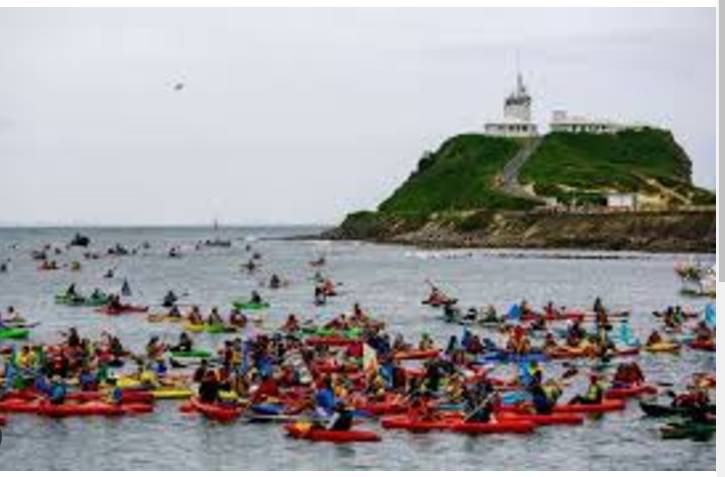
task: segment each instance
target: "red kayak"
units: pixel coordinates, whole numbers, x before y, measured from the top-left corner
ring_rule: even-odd
[[[26,399],[20,398],[11,398],[0,401],[0,412],[13,413],[36,413],[38,409],[38,401],[30,401]]]
[[[108,315],[114,316],[122,314],[131,313],[141,313],[149,311],[149,306],[132,305],[125,304],[120,306],[120,308],[111,308],[108,306],[101,307],[96,309],[95,311]]]
[[[140,390],[122,390],[121,395],[121,403],[127,404],[130,403],[150,403],[154,401],[154,396],[150,391]],[[109,393],[102,391],[77,391],[68,393],[65,400],[84,402],[102,400],[109,396]]]
[[[689,347],[693,349],[706,351],[715,352],[716,350],[716,344],[714,340],[698,340],[690,342]]]
[[[450,431],[473,434],[492,433],[530,433],[536,428],[536,424],[529,420],[504,420],[496,422],[460,422],[450,427]]]
[[[524,414],[505,412],[495,414],[498,421],[530,421],[537,425],[579,425],[583,423],[584,419],[582,415],[571,413],[554,413],[545,415],[541,414]]]
[[[302,426],[297,423],[292,423],[284,426],[289,436],[299,439],[304,439],[314,441],[318,441],[339,443],[360,442],[377,442],[381,440],[380,436],[372,431],[358,430],[331,430]]]
[[[151,405],[142,403],[126,404],[117,405],[99,401],[94,401],[78,404],[67,403],[54,405],[46,401],[37,404],[37,414],[53,417],[90,416],[118,416],[126,414],[143,413],[152,412],[153,408]]]
[[[362,341],[359,339],[348,338],[341,336],[314,336],[306,338],[305,342],[307,345],[314,346],[322,345],[327,346],[348,346],[354,344],[360,343]]]
[[[558,404],[554,406],[553,411],[555,413],[595,413],[608,412],[622,410],[625,408],[625,400],[607,399],[597,404]],[[520,414],[525,414],[527,409],[516,405],[501,405],[498,410],[501,412],[512,412]]]
[[[399,395],[391,393],[387,393],[382,400],[377,401],[366,398],[362,399],[355,404],[355,409],[376,415],[400,414],[407,410],[407,401]]]
[[[440,354],[440,350],[428,350],[412,349],[410,350],[397,352],[393,354],[393,358],[397,360],[421,360],[433,358],[437,357]]]
[[[202,414],[207,418],[223,422],[228,422],[237,419],[241,414],[241,410],[237,407],[232,407],[206,403],[201,402],[196,396],[190,400],[193,409]]]
[[[620,388],[611,388],[606,391],[604,395],[606,399],[622,399],[639,396],[643,394],[656,394],[658,389],[654,386],[643,384]]]
[[[427,432],[433,430],[449,430],[453,425],[463,422],[459,416],[442,416],[434,420],[424,420],[412,418],[407,415],[397,415],[383,418],[381,422],[382,427],[388,429],[404,429],[413,432]]]

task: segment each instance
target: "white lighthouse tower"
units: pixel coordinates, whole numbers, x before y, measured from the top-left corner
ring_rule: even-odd
[[[528,137],[537,135],[537,125],[531,122],[531,109],[532,99],[525,86],[520,72],[517,72],[515,90],[504,99],[503,119],[500,121],[486,123],[484,127],[485,133],[490,135],[512,137]]]

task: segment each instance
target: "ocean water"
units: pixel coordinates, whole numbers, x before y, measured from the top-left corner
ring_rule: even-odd
[[[275,328],[292,312],[321,322],[360,303],[372,316],[386,320],[391,332],[400,332],[416,342],[424,330],[433,334],[442,347],[452,333],[460,336],[461,328],[438,320],[438,312],[419,304],[428,292],[427,279],[441,284],[466,307],[493,304],[501,311],[523,298],[540,307],[547,302],[587,309],[598,295],[609,308],[631,308],[634,332],[643,340],[657,324],[650,312],[680,303],[701,310],[709,301],[681,296],[672,263],[691,256],[619,253],[472,250],[436,253],[409,247],[349,242],[277,240],[286,236],[315,232],[316,228],[194,228],[111,228],[79,230],[92,238],[91,250],[103,251],[117,242],[131,249],[148,240],[152,247],[132,256],[82,261],[82,271],[38,272],[29,252],[47,243],[64,246],[76,230],[60,228],[0,229],[0,260],[11,259],[9,273],[0,274],[0,307],[13,305],[31,320],[43,323],[32,332],[31,341],[56,341],[60,331],[75,325],[83,335],[95,338],[105,329],[120,335],[125,345],[139,351],[153,334],[171,342],[181,331],[173,324],[150,324],[139,314],[111,318],[94,313],[92,309],[55,306],[52,296],[74,282],[79,290],[89,293],[93,287],[118,292],[125,277],[131,283],[133,303],[158,304],[168,289],[188,293],[182,302],[199,304],[205,312],[217,304],[226,316],[231,301],[256,289],[274,305],[263,314],[262,330]],[[152,414],[118,419],[78,418],[55,420],[29,415],[10,415],[0,447],[0,469],[177,469],[181,470],[224,469],[446,469],[469,470],[525,469],[552,470],[633,470],[638,469],[715,470],[715,442],[664,441],[657,432],[664,421],[645,417],[633,400],[623,412],[611,413],[572,427],[542,427],[530,436],[493,435],[473,437],[444,433],[415,434],[380,429],[374,420],[364,426],[382,432],[382,443],[335,445],[289,439],[278,425],[237,423],[222,425],[178,412],[179,401],[160,401]],[[649,380],[674,383],[678,390],[693,371],[715,372],[715,354],[687,350],[678,355],[641,355],[638,359]],[[313,306],[313,269],[306,264],[323,253],[328,259],[325,271],[340,285],[341,294],[323,307]],[[251,255],[244,250],[246,243],[262,254],[262,269],[252,274],[239,270]],[[233,247],[193,249],[195,242],[217,236],[233,240]],[[288,287],[273,291],[259,286],[273,272],[291,281]],[[195,339],[201,347],[219,346],[226,336],[203,336]],[[586,372],[564,393],[563,400],[584,389]],[[81,249],[65,250],[54,259],[65,263],[80,256]],[[165,255],[171,245],[181,246],[182,259],[170,259]],[[545,363],[546,375],[560,375],[560,363]],[[102,279],[103,272],[115,267],[115,279]],[[504,366],[496,372],[504,376],[514,371]],[[479,333],[501,340],[497,335],[474,328]],[[698,256],[702,261],[714,261],[714,256]]]

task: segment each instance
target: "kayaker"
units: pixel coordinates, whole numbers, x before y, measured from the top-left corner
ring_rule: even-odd
[[[262,375],[262,380],[252,396],[252,402],[257,403],[265,402],[270,398],[279,398],[279,388],[277,382],[272,373],[268,372]]]
[[[220,385],[216,373],[212,370],[207,370],[207,371],[199,386],[198,392],[201,402],[206,403],[214,403],[219,400],[219,395]]]
[[[108,269],[106,273],[105,273],[103,277],[108,279],[113,278],[114,274],[114,270],[112,269]]]
[[[642,370],[636,362],[632,362],[630,363],[622,363],[618,366],[612,381],[612,388],[626,388],[642,384],[645,380]]]
[[[160,340],[158,336],[152,336],[146,346],[146,354],[149,359],[154,360],[161,356],[166,350],[166,345],[162,342]]]
[[[657,330],[653,330],[651,334],[649,336],[646,343],[647,346],[650,346],[663,342],[663,340],[661,336],[658,332]]]
[[[258,305],[263,303],[262,298],[256,290],[253,290],[251,293],[250,303]]]
[[[421,336],[421,340],[420,340],[418,345],[418,349],[423,350],[430,350],[434,348],[434,342],[430,335],[426,332],[424,332]]]
[[[326,302],[326,296],[321,286],[315,286],[314,293],[314,303],[319,306],[325,304]]]
[[[330,376],[325,376],[319,383],[319,387],[315,395],[315,409],[318,415],[329,417],[334,411],[336,400]]]
[[[66,291],[65,296],[71,298],[73,298],[77,296],[76,289],[75,291],[76,284],[74,283],[72,283],[68,288]]]
[[[81,370],[78,378],[80,387],[82,391],[93,391],[98,389],[98,383],[96,379],[96,374],[91,371],[89,367],[86,364]]]
[[[114,294],[110,294],[109,296],[109,300],[107,305],[107,309],[112,312],[117,311],[122,311],[123,309],[123,305],[121,304],[119,295]]]
[[[229,316],[229,321],[230,325],[237,327],[246,327],[247,321],[247,317],[242,313],[235,309],[231,309]]]
[[[361,307],[359,303],[355,302],[357,303],[354,303],[353,308],[352,317],[355,322],[360,323],[364,322],[366,318],[366,316]]]
[[[178,298],[174,292],[172,291],[174,290],[169,290],[163,299],[162,306],[165,307],[170,308],[168,307],[173,307],[178,300]]]
[[[171,347],[169,350],[179,352],[190,352],[193,347],[193,342],[190,337],[186,332],[182,332],[179,336],[179,340],[177,345]]]
[[[57,405],[64,404],[67,393],[67,389],[64,382],[60,376],[54,375],[51,381],[49,400],[50,404]]]
[[[590,377],[590,383],[587,391],[585,395],[577,395],[569,401],[569,404],[598,404],[602,402],[604,397],[604,391],[602,386],[600,383],[597,375],[592,374]]]
[[[188,320],[190,324],[195,325],[201,324],[203,323],[203,319],[200,312],[199,308],[197,305],[193,305],[187,317],[187,321]]]
[[[279,288],[281,285],[281,280],[277,274],[273,274],[270,279],[269,286],[270,288],[275,289]]]
[[[604,312],[605,310],[601,299],[598,295],[595,299],[593,306],[593,310],[595,313]]]
[[[130,286],[127,280],[125,278],[121,289],[121,294],[124,296],[131,296],[132,294]]]
[[[466,414],[464,417],[464,422],[476,422],[483,423],[490,422],[493,414],[494,409],[493,405],[494,401],[492,393],[488,395],[484,394],[472,393],[467,396],[464,409]]]
[[[285,322],[282,327],[283,330],[289,333],[295,333],[300,330],[300,326],[298,320],[294,314],[290,314]]]
[[[328,430],[341,431],[349,431],[352,427],[354,414],[353,414],[352,410],[347,407],[344,402],[341,401],[336,404],[334,412],[330,418],[326,427]]]
[[[181,318],[181,313],[177,305],[175,304],[170,307],[170,308],[167,314],[168,317],[177,318]]]
[[[554,380],[549,380],[545,385],[542,381],[543,374],[541,370],[537,370],[533,375],[533,379],[528,391],[532,396],[532,401],[535,412],[542,415],[551,414],[555,405],[562,393],[561,389]]]
[[[223,323],[223,321],[218,311],[217,307],[213,307],[208,317],[207,322],[210,325],[215,325]]]
[[[208,362],[206,359],[202,359],[199,366],[198,366],[193,375],[192,380],[197,383],[201,383],[207,373],[208,369]]]

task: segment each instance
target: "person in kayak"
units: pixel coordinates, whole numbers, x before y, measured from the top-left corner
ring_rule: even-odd
[[[321,286],[315,286],[314,293],[314,303],[319,306],[324,305],[326,302],[326,298],[327,298]]]
[[[328,430],[341,431],[349,431],[352,427],[354,414],[353,414],[352,410],[347,407],[344,402],[340,401],[335,406],[334,412],[330,418],[326,427]]]
[[[202,359],[199,365],[195,371],[192,377],[193,382],[197,383],[201,383],[209,370],[208,363],[207,359]]]
[[[258,305],[263,303],[262,297],[260,295],[255,289],[251,293],[250,303]]]
[[[114,294],[110,294],[109,296],[109,300],[107,305],[107,309],[112,312],[117,311],[122,311],[123,309],[123,305],[121,304],[119,295]]]
[[[599,404],[603,401],[604,395],[604,390],[596,375],[592,374],[590,377],[590,383],[587,391],[585,395],[577,395],[569,401],[569,404]]]
[[[160,340],[158,336],[152,336],[146,346],[146,354],[148,358],[153,361],[162,355],[166,350],[166,345],[162,342]]]
[[[598,295],[595,299],[593,306],[593,311],[596,313],[605,312],[605,309],[603,305],[602,300]]]
[[[243,328],[246,327],[247,321],[248,321],[246,316],[238,310],[232,309],[229,315],[229,321],[230,325]]]
[[[222,324],[223,320],[218,311],[218,307],[213,307],[207,319],[207,323],[210,325],[215,325]]]
[[[433,349],[435,345],[433,340],[430,335],[426,332],[422,333],[421,338],[418,345],[418,349],[423,350],[429,350]]]
[[[203,324],[203,319],[201,315],[201,313],[198,306],[197,305],[193,305],[187,317],[187,321],[188,320],[190,324],[195,325]]]
[[[290,314],[285,322],[281,328],[288,333],[295,333],[300,330],[300,326],[299,322],[297,318],[294,314]]]
[[[270,279],[269,286],[269,288],[273,289],[277,289],[281,287],[281,280],[277,274],[273,274]]]
[[[651,346],[663,342],[663,339],[657,330],[653,330],[651,334],[649,336],[646,343],[647,346]]]
[[[68,288],[65,293],[65,296],[70,298],[74,298],[78,296],[75,287],[76,289],[76,284],[72,283]]]
[[[89,366],[85,365],[82,369],[80,373],[78,378],[80,387],[82,391],[93,391],[98,389],[98,382],[96,378],[96,373],[92,372]]]
[[[104,278],[108,279],[113,278],[114,274],[114,270],[112,269],[108,269],[106,273],[104,274],[103,278]]]
[[[207,371],[199,386],[198,392],[199,398],[203,403],[216,403],[219,399],[220,383],[215,372],[212,370],[207,370]]]
[[[315,395],[315,409],[317,414],[321,416],[328,417],[333,413],[337,402],[332,385],[331,377],[329,375],[324,377],[320,384],[319,388]]]
[[[529,387],[529,391],[532,396],[532,402],[534,409],[537,414],[545,415],[553,413],[553,409],[562,393],[561,389],[554,380],[549,380],[545,385],[542,381],[544,375],[540,369],[534,372],[532,382]]]
[[[639,385],[645,382],[645,378],[641,369],[635,361],[630,363],[622,363],[618,366],[612,381],[612,388],[626,388]]]
[[[181,313],[177,305],[175,304],[170,307],[170,308],[167,314],[168,317],[177,318],[181,318]]]
[[[252,402],[256,404],[264,402],[271,398],[279,398],[279,388],[275,378],[271,372],[267,372],[263,374],[262,379],[258,387],[252,396]]]
[[[66,386],[64,382],[60,376],[55,375],[52,379],[51,384],[50,390],[49,399],[50,404],[55,405],[59,405],[64,403],[67,394],[67,390]]]
[[[193,347],[193,342],[190,337],[186,332],[182,332],[179,336],[179,340],[177,345],[170,347],[170,350],[176,352],[190,352]]]
[[[493,394],[488,394],[480,392],[472,392],[466,393],[465,400],[465,412],[464,421],[469,422],[486,423],[491,421],[494,409],[494,403]]]
[[[178,300],[178,298],[174,292],[172,291],[174,290],[169,290],[165,296],[164,297],[162,302],[162,306],[168,308],[173,307]]]
[[[126,278],[124,281],[121,290],[121,294],[124,296],[131,296],[132,294],[130,286]]]

